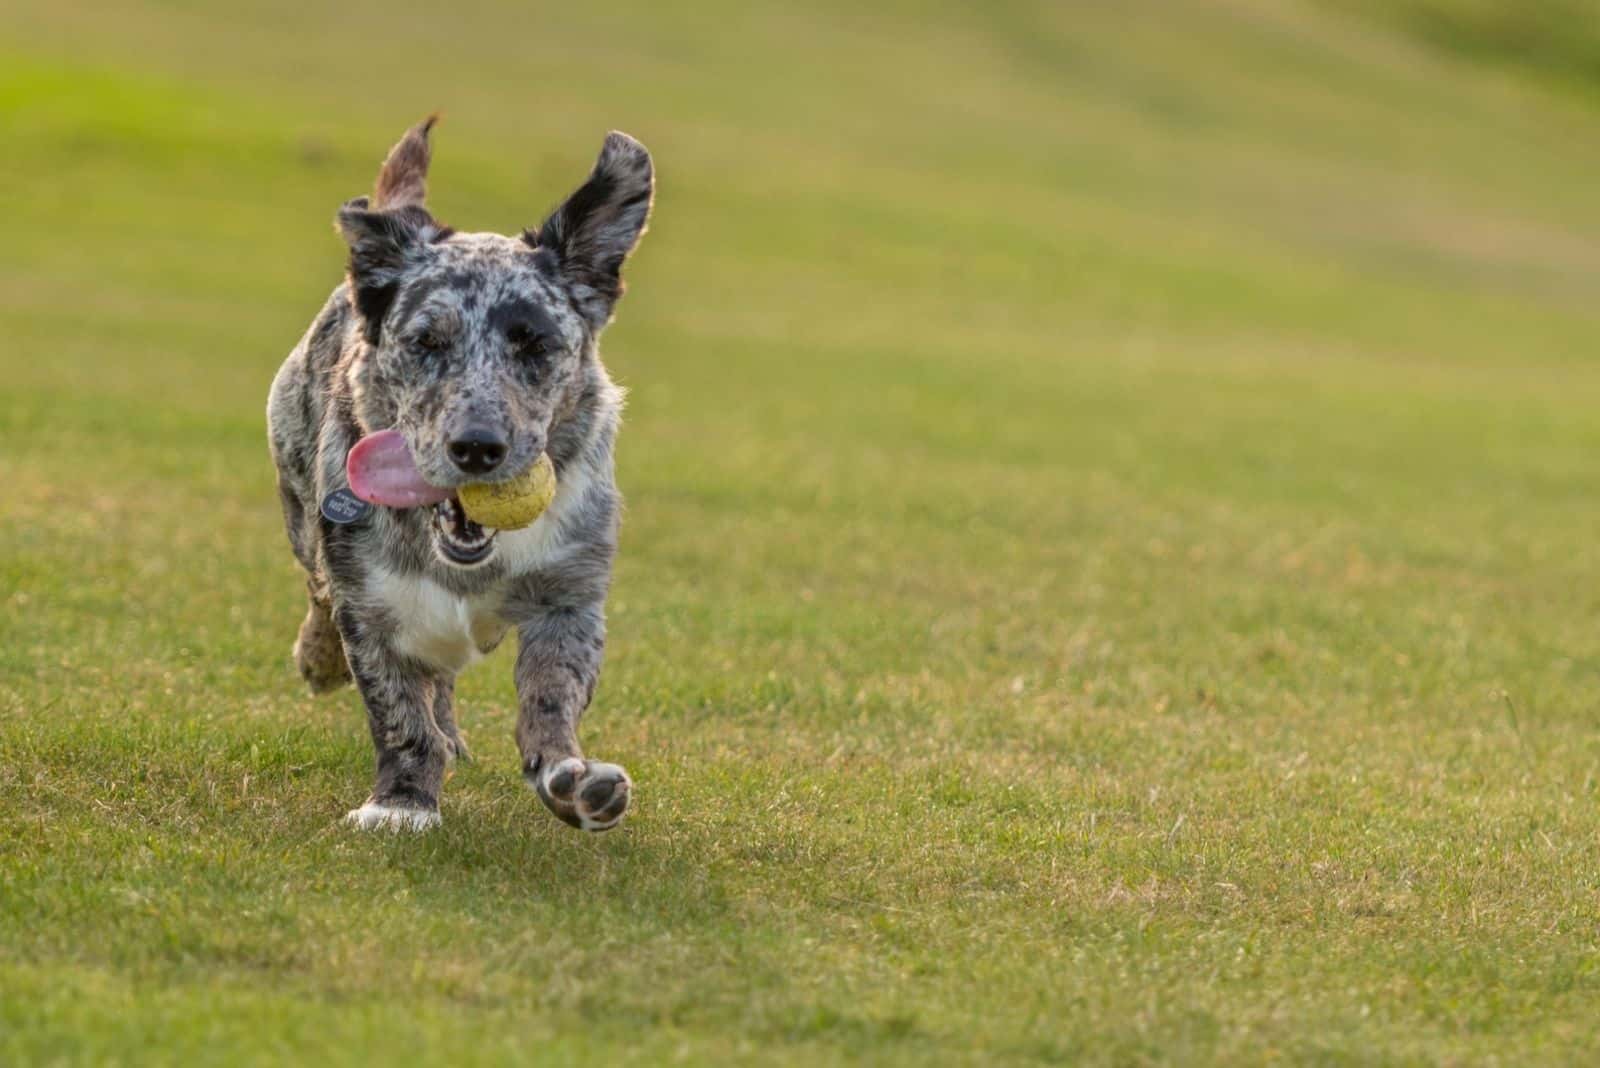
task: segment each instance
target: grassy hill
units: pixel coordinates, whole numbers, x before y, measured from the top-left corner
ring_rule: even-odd
[[[1430,25],[1495,26],[1490,6],[1348,2],[706,5],[337,4],[0,3],[0,818],[0,1063],[534,1062],[588,1055],[625,1063],[928,1063],[1583,1062],[1600,1046],[1600,541],[1600,110],[1584,62],[1588,4],[1540,6],[1548,47],[1446,48]],[[459,228],[511,231],[532,223],[583,176],[607,128],[626,128],[654,150],[661,192],[604,353],[632,395],[619,464],[629,509],[610,613],[611,647],[585,743],[635,774],[639,802],[622,831],[584,838],[547,816],[516,775],[510,653],[471,669],[457,691],[476,759],[447,785],[443,829],[423,837],[356,837],[336,822],[367,788],[371,749],[356,696],[306,697],[287,657],[304,602],[277,512],[261,417],[269,378],[342,271],[332,217],[408,123],[442,108],[432,189],[436,213]]]

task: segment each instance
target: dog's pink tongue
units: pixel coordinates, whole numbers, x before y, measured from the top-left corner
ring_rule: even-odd
[[[433,504],[453,496],[453,489],[435,487],[424,480],[417,469],[403,436],[397,430],[378,431],[363,438],[349,452],[347,460],[347,475],[351,490],[356,496],[368,502],[393,508],[407,508]]]

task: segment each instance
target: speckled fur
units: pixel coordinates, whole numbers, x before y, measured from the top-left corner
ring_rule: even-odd
[[[349,271],[279,371],[268,399],[269,436],[291,549],[308,574],[309,610],[294,652],[299,669],[315,691],[353,677],[365,703],[377,757],[377,779],[367,802],[347,817],[352,826],[419,829],[435,825],[446,764],[465,753],[452,708],[454,674],[516,630],[517,737],[524,776],[552,811],[571,825],[599,831],[615,825],[627,811],[632,784],[620,766],[585,759],[576,737],[579,719],[595,693],[605,640],[604,608],[620,518],[612,455],[623,401],[600,361],[596,342],[622,292],[621,267],[645,227],[653,195],[652,161],[642,146],[622,133],[609,134],[590,178],[537,230],[516,237],[455,231],[433,219],[424,205],[431,119],[410,130],[386,159],[373,196],[342,206],[335,224],[350,247]],[[319,502],[346,485],[345,456],[362,435],[392,426],[402,432],[425,479],[439,486],[457,486],[467,480],[449,461],[445,444],[466,425],[495,427],[510,446],[494,477],[515,477],[547,450],[559,476],[556,498],[538,521],[523,531],[498,533],[490,559],[470,567],[453,564],[436,549],[428,509],[376,509],[360,524],[337,526],[320,516]]]

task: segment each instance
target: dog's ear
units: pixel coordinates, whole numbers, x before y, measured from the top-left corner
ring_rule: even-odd
[[[624,133],[613,131],[607,136],[589,179],[546,219],[537,232],[525,231],[524,240],[552,254],[577,308],[596,332],[606,324],[623,289],[620,269],[645,228],[653,199],[654,179],[651,157],[643,145]]]
[[[425,203],[427,174],[431,156],[429,136],[431,130],[438,120],[438,115],[434,114],[412,127],[390,151],[379,173],[371,206],[375,209],[392,209],[410,206],[422,207]]]
[[[350,247],[349,270],[354,305],[364,321],[366,339],[375,346],[380,338],[382,320],[393,301],[406,267],[420,256],[428,243],[449,233],[435,222],[424,206],[427,173],[431,155],[429,135],[438,118],[433,114],[408,130],[390,151],[379,172],[373,198],[360,197],[344,203],[337,216],[335,225]]]
[[[382,320],[398,293],[400,282],[408,268],[423,259],[430,242],[448,234],[448,229],[437,224],[426,210],[417,205],[390,210],[371,210],[368,198],[359,197],[345,203],[338,212],[335,225],[350,247],[348,270],[354,305],[364,321],[366,341],[375,346],[380,341]]]

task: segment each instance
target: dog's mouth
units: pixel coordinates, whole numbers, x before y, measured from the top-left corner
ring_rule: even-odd
[[[442,556],[451,563],[466,566],[478,564],[487,560],[494,550],[495,531],[488,529],[468,518],[458,499],[451,497],[435,504],[432,511],[431,526],[435,545]]]
[[[430,526],[437,555],[446,563],[462,566],[480,565],[493,554],[495,532],[470,519],[452,489],[430,483],[422,476],[401,433],[392,429],[368,434],[351,448],[346,461],[346,471],[351,490],[361,500],[395,509],[431,507]]]

